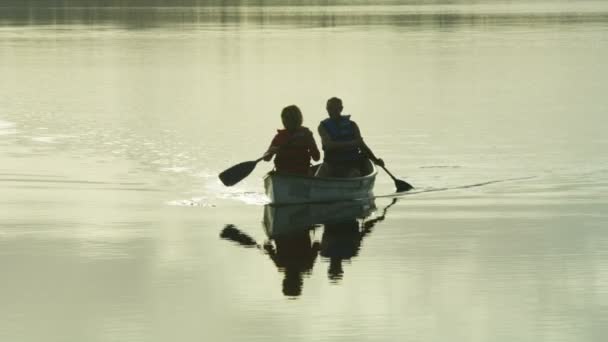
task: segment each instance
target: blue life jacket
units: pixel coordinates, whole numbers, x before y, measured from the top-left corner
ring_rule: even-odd
[[[340,142],[355,140],[355,133],[354,126],[349,115],[339,117],[341,120],[335,120],[331,118],[324,119],[321,123],[333,141]],[[335,163],[360,160],[362,156],[358,147],[328,150],[325,146],[323,146],[324,154],[324,162]]]

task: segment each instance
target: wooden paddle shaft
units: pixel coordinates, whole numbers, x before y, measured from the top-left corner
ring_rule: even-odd
[[[394,180],[397,181],[398,179],[384,166],[382,166],[382,167],[387,174]]]

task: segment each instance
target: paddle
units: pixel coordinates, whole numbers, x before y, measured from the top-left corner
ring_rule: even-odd
[[[219,178],[223,184],[227,186],[231,186],[236,184],[248,176],[255,168],[258,162],[264,159],[267,155],[265,155],[255,160],[243,162],[233,166],[225,170],[219,174]]]
[[[396,192],[404,192],[413,189],[412,185],[402,180],[397,179],[384,165],[378,165],[383,168],[386,173],[394,180],[395,186],[397,190]],[[363,152],[367,157],[373,161],[379,160],[374,154],[368,146],[363,142],[360,146]]]
[[[223,229],[220,234],[220,238],[228,240],[235,242],[240,245],[246,247],[260,247],[256,240],[246,234],[242,232],[235,226],[231,224],[227,224]]]
[[[413,186],[406,182],[402,180],[397,179],[385,166],[381,166],[384,170],[393,180],[394,181],[397,192],[404,192],[413,189]]]
[[[258,162],[259,162],[271,154],[277,153],[276,152],[267,152],[261,157],[255,160],[243,162],[233,166],[225,170],[218,175],[223,184],[227,186],[232,186],[239,182],[248,176],[255,168]],[[294,142],[294,137],[292,137],[286,141],[286,142],[279,146],[279,149],[289,145]]]

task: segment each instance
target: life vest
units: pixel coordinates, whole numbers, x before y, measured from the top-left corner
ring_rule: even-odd
[[[311,163],[311,156],[310,147],[307,145],[297,144],[293,144],[293,136],[298,132],[290,132],[284,129],[277,130],[277,134],[273,140],[272,145],[275,146],[281,146],[274,159],[275,168],[278,172],[282,172],[296,174],[308,174]]]
[[[339,142],[356,140],[354,126],[348,114],[344,116],[341,116],[339,120],[335,120],[331,118],[324,119],[321,123],[333,141]],[[323,146],[324,154],[324,162],[336,163],[360,160],[362,156],[358,147],[343,148],[330,150]]]

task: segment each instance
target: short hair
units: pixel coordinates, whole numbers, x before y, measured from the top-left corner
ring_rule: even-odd
[[[281,116],[284,127],[288,130],[293,130],[298,128],[302,125],[303,119],[302,114],[299,108],[295,105],[291,105],[284,108],[281,113]]]
[[[335,105],[342,106],[342,101],[341,99],[336,97],[333,97],[327,100],[326,108],[327,107],[333,106]]]

